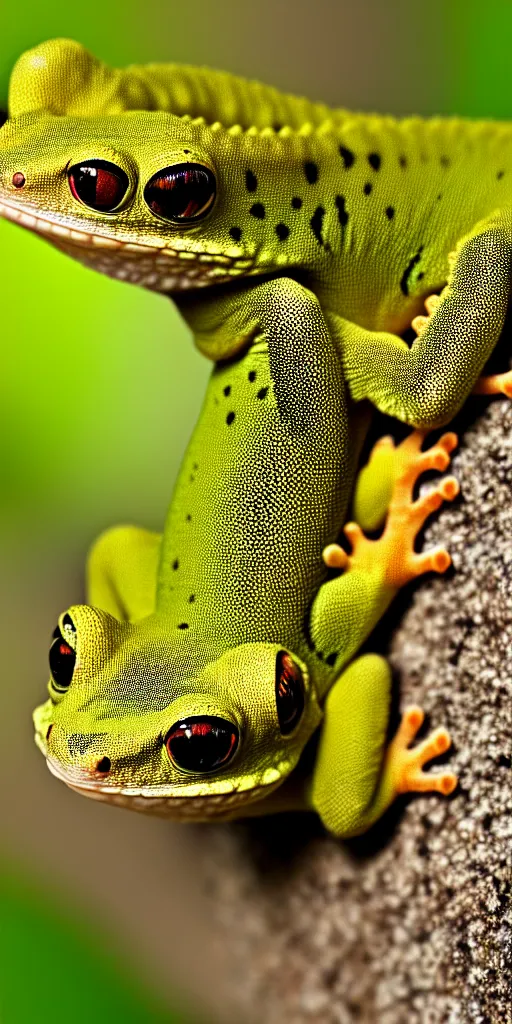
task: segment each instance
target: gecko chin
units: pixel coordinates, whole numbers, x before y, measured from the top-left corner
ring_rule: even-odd
[[[214,818],[221,820],[243,815],[243,806],[252,804],[268,796],[281,784],[289,770],[289,765],[283,766],[284,772],[278,769],[267,769],[259,783],[255,784],[251,779],[223,780],[208,781],[208,793],[205,784],[192,782],[181,786],[117,786],[100,779],[91,777],[90,773],[74,767],[64,767],[53,758],[47,757],[47,766],[52,774],[74,791],[87,797],[127,809],[168,818],[204,821]]]
[[[160,292],[169,293],[227,283],[240,276],[254,273],[255,257],[247,255],[240,246],[228,246],[224,252],[220,246],[202,247],[198,241],[175,238],[172,244],[160,237],[153,239],[155,244],[145,244],[132,241],[128,232],[125,238],[88,231],[84,222],[79,227],[67,224],[62,216],[42,215],[24,201],[17,204],[2,197],[0,201],[0,216],[17,224],[50,241],[55,247],[88,267],[113,278]]]

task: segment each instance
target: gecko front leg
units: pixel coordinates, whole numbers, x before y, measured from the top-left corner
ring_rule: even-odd
[[[446,500],[454,500],[460,487],[455,477],[445,477],[434,489],[414,500],[413,495],[415,485],[421,474],[430,469],[445,470],[449,464],[450,454],[457,442],[456,434],[448,433],[429,449],[421,451],[426,432],[414,431],[395,449],[390,441],[386,442],[388,451],[393,451],[393,481],[384,531],[377,540],[367,539],[358,523],[348,523],[343,531],[353,547],[350,555],[338,544],[329,544],[324,551],[324,560],[329,567],[343,570],[342,574],[321,587],[313,604],[310,619],[310,632],[316,650],[338,669],[352,657],[384,612],[399,588],[415,577],[429,571],[444,572],[450,564],[450,556],[443,546],[424,553],[417,553],[414,548],[416,539],[429,515]],[[368,477],[366,487],[370,487],[372,478]],[[383,451],[381,444],[375,451]]]
[[[310,788],[310,801],[329,831],[338,836],[353,836],[369,828],[400,793],[433,791],[448,795],[458,783],[452,771],[434,775],[423,771],[423,765],[449,748],[451,741],[447,729],[439,728],[413,748],[409,748],[425,718],[421,707],[406,707],[400,726],[386,751],[385,738],[388,724],[391,681],[390,669],[382,657],[366,655],[356,660],[338,677],[327,696],[318,755]],[[413,491],[419,476],[427,469],[445,470],[458,438],[449,432],[428,450],[422,451],[425,434],[416,430],[396,448],[390,438],[378,443],[368,463],[375,466],[362,485],[367,495],[361,506],[371,508],[369,497],[373,481],[381,492],[379,473],[375,472],[383,457],[392,483],[385,528],[379,540],[368,540],[357,523],[348,524],[344,530],[353,547],[350,556],[338,545],[328,545],[323,554],[328,566],[341,568],[344,574],[324,585],[312,613],[312,638],[325,659],[339,667],[351,657],[400,586],[426,571],[444,572],[450,563],[450,555],[442,546],[421,554],[414,551],[414,543],[429,514],[458,493],[458,484],[454,477],[446,477],[432,491],[414,500]],[[331,651],[338,633],[338,651]]]
[[[410,747],[424,719],[423,710],[416,706],[406,707],[396,734],[385,750],[385,738],[388,724],[391,684],[391,673],[385,660],[379,656],[370,654],[357,659],[337,681],[328,695],[318,753],[310,788],[310,801],[328,830],[336,836],[345,838],[362,833],[372,826],[398,796],[407,792],[436,792],[448,796],[457,786],[457,776],[451,772],[432,773],[423,771],[423,766],[446,751],[451,745],[450,735],[444,727],[436,729],[414,747]]]
[[[476,381],[472,393],[480,395],[496,395],[501,394],[512,399],[512,369],[501,373],[481,376]],[[414,318],[411,325],[418,337],[422,334],[429,322],[430,317],[434,314],[441,303],[445,293],[446,288],[439,294],[432,294],[425,299],[425,305],[428,315],[419,315]],[[454,262],[456,254],[452,253],[449,257],[451,263]]]

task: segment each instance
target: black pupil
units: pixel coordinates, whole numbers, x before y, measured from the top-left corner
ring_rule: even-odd
[[[301,718],[304,708],[304,683],[301,669],[287,652],[282,651],[277,654],[276,665],[276,677],[275,688],[277,713],[281,732],[284,736],[291,733]]]
[[[76,658],[76,653],[69,645],[60,631],[58,626],[53,633],[53,642],[50,648],[49,657],[50,670],[54,686],[58,690],[66,690],[69,686],[71,682],[74,670]],[[64,622],[68,617],[66,615]]]
[[[211,716],[201,716],[183,720],[173,726],[167,735],[165,742],[170,758],[177,767],[189,772],[202,773],[210,772],[226,765],[232,758],[237,749],[239,737],[237,728],[231,723],[219,717]]]
[[[197,220],[206,215],[213,203],[216,193],[216,180],[214,174],[202,164],[185,163],[164,168],[153,176],[145,187],[144,194],[145,201],[154,214],[171,221],[178,222]]]
[[[93,160],[72,166],[68,173],[71,191],[76,198],[89,207],[98,211],[107,212],[114,210],[120,203],[127,191],[129,182],[126,173],[117,165],[101,160]]]

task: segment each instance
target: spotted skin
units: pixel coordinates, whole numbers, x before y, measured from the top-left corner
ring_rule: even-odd
[[[369,827],[397,795],[409,787],[449,792],[456,782],[452,773],[422,773],[427,756],[420,747],[414,761],[406,758],[400,733],[389,753],[386,748],[391,676],[383,659],[369,654],[348,665],[403,581],[430,567],[442,572],[450,557],[413,555],[415,537],[429,511],[441,503],[438,495],[420,507],[411,498],[416,477],[426,468],[446,468],[450,444],[436,446],[436,457],[418,453],[424,437],[417,436],[385,463],[392,490],[396,490],[382,544],[356,537],[350,567],[340,563],[342,549],[336,544],[353,487],[357,443],[365,431],[346,402],[340,361],[318,302],[310,292],[306,307],[302,287],[277,280],[268,283],[259,298],[264,335],[246,351],[214,368],[201,414],[178,478],[162,537],[134,527],[118,527],[99,538],[89,562],[89,605],[74,605],[59,621],[68,646],[74,645],[74,669],[65,692],[49,682],[50,699],[35,711],[36,739],[54,775],[82,794],[136,810],[187,820],[226,819],[299,807],[317,810],[327,828],[335,835],[355,834]],[[230,763],[206,774],[180,770],[169,755],[167,737],[181,723],[204,715],[225,721],[240,739]],[[300,683],[299,697],[293,697],[291,729],[280,721],[278,665],[290,658]],[[362,480],[358,506],[385,509],[382,500],[383,459],[378,454]],[[297,767],[304,747],[320,725],[319,761],[310,777],[302,778]],[[290,323],[275,315],[286,301]],[[454,485],[438,492],[446,497],[457,493]]]
[[[382,410],[418,427],[448,422],[473,387],[500,334],[509,297],[512,242],[512,127],[506,123],[354,115],[218,72],[175,65],[152,65],[112,71],[72,40],[53,40],[23,54],[10,77],[9,118],[0,135],[0,214],[43,236],[88,266],[125,281],[172,295],[191,326],[200,349],[214,360],[232,357],[258,333],[254,284],[263,276],[303,282],[317,297],[342,362],[345,379],[353,399],[368,399]],[[206,165],[216,176],[217,196],[203,220],[174,224],[154,214],[144,200],[144,186],[163,168],[186,163]],[[129,188],[118,209],[102,213],[87,207],[71,194],[67,168],[90,159],[111,161],[128,177]],[[399,337],[422,310],[425,298],[449,285],[424,334],[409,348]]]

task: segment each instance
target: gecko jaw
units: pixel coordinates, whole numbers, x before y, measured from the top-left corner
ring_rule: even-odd
[[[214,791],[204,796],[204,783],[191,783],[182,786],[136,787],[106,785],[85,777],[81,771],[64,771],[60,764],[47,757],[47,765],[51,773],[70,788],[87,797],[129,809],[178,819],[203,820],[215,817],[220,818],[230,816],[237,805],[253,803],[273,792],[284,778],[279,769],[267,769],[264,775],[268,780],[256,785],[242,778],[235,784],[226,779],[207,783]]]
[[[59,249],[87,266],[114,278],[161,292],[170,292],[225,283],[236,277],[252,273],[256,257],[248,257],[242,248],[233,245],[224,253],[218,248],[194,250],[176,245],[171,247],[166,243],[151,245],[132,242],[75,229],[42,216],[19,208],[2,199],[0,203],[0,216],[20,225],[49,240]]]

